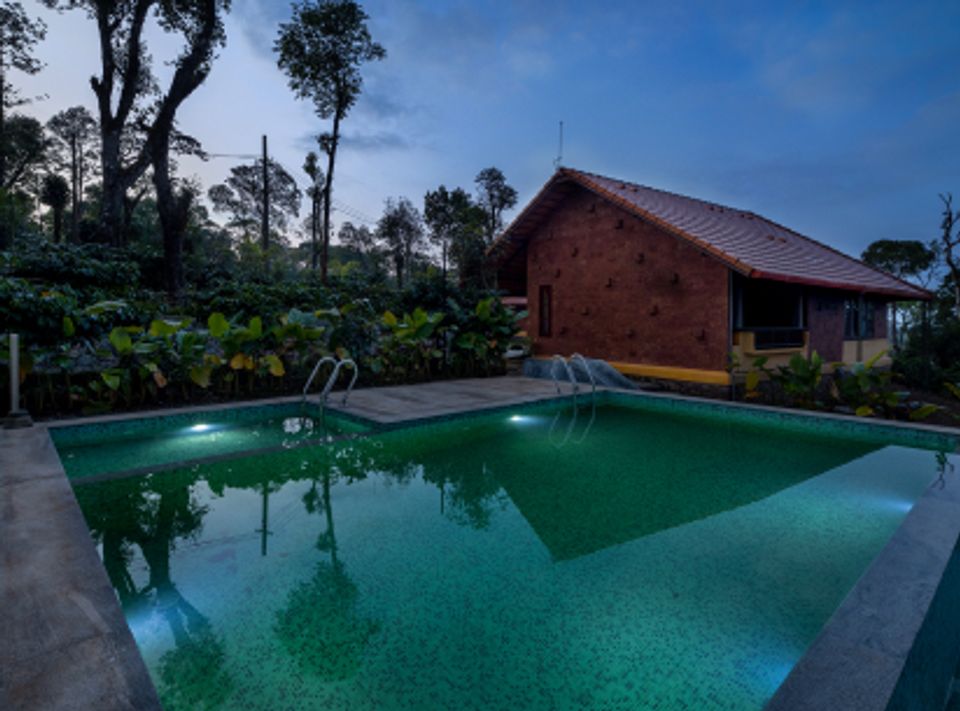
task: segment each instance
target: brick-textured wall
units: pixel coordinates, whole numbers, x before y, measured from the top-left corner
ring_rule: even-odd
[[[857,293],[819,290],[809,294],[807,317],[808,322],[810,351],[816,350],[826,361],[839,361],[843,359],[844,327],[845,323],[844,301],[848,298],[858,299]],[[887,311],[887,302],[869,299],[865,303],[866,308],[874,308],[874,339],[888,338]]]
[[[817,291],[809,295],[807,302],[807,320],[809,332],[809,348],[811,353],[815,350],[826,362],[842,360],[844,333],[844,294],[840,292]]]
[[[583,353],[587,357],[656,365],[719,370],[726,368],[728,349],[728,270],[724,265],[690,245],[585,190],[575,192],[542,224],[528,244],[527,285],[530,316],[528,328],[539,355]],[[553,320],[551,337],[539,337],[539,286],[552,286]]]

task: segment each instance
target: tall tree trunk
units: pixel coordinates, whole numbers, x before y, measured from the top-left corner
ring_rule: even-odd
[[[339,128],[341,113],[339,105],[334,113],[333,129],[331,142],[328,152],[328,165],[324,193],[324,203],[323,208],[324,212],[321,259],[321,280],[322,284],[327,284],[330,234],[330,220],[331,198],[335,161],[339,139]]]
[[[313,271],[316,271],[318,264],[318,243],[317,236],[319,216],[319,194],[315,183],[311,191],[311,267]]]
[[[3,49],[5,46],[5,39],[1,30],[0,32],[0,185],[5,184],[7,163],[7,151],[8,147],[6,141],[5,125],[6,111],[6,73]],[[6,226],[4,225],[2,230],[6,231]]]
[[[98,223],[99,239],[115,247],[122,247],[125,242],[123,226],[124,198],[130,184],[121,166],[120,149],[120,133],[107,128],[102,131],[102,188],[101,205]]]
[[[156,155],[153,164],[153,180],[157,196],[157,207],[162,230],[164,254],[164,282],[167,293],[174,298],[178,297],[183,287],[183,240],[189,218],[189,212],[193,197],[190,192],[176,189],[169,174],[168,146],[163,146],[163,155]]]
[[[61,242],[62,236],[62,228],[63,208],[55,208],[53,211],[53,218],[54,222],[53,226],[54,232],[54,242],[58,244]]]
[[[79,183],[80,179],[79,175],[79,171],[77,147],[77,136],[75,131],[70,137],[71,159],[71,242],[78,243]]]
[[[0,33],[0,186],[5,184],[7,164],[7,146],[5,121],[6,115],[5,109],[6,95],[6,75],[4,61],[3,49],[5,41],[1,31]],[[9,226],[10,206],[9,199],[3,199],[3,214],[0,214],[0,249],[5,249],[11,244],[11,236]]]

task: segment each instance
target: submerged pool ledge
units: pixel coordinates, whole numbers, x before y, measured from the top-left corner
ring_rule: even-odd
[[[960,593],[960,472],[952,472],[930,486],[904,520],[898,530],[851,591],[768,704],[767,711],[818,711],[829,708],[862,711],[942,709],[946,705],[960,654],[960,617],[954,603]]]
[[[103,709],[161,709],[160,702],[109,581],[48,432],[44,425],[22,430],[0,430],[0,622],[4,640],[0,648],[0,709]]]

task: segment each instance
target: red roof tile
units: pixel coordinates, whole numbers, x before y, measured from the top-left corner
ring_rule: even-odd
[[[556,192],[571,183],[577,184],[607,199],[639,217],[691,242],[745,276],[892,296],[901,299],[931,299],[932,294],[754,213],[568,168],[561,168],[499,238],[497,244],[510,252],[530,235],[530,229],[558,203]]]

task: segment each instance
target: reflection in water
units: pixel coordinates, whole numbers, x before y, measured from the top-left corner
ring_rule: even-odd
[[[127,615],[158,613],[167,622],[174,639],[175,647],[162,655],[159,661],[160,690],[166,708],[215,709],[230,695],[233,683],[226,669],[224,644],[205,617],[181,594],[171,578],[170,557],[178,539],[190,539],[199,536],[208,507],[199,505],[189,490],[194,479],[170,475],[158,477],[138,477],[115,482],[116,498],[107,507],[84,505],[91,488],[78,488],[77,494],[94,538],[102,543],[104,565]],[[146,585],[138,589],[129,570],[133,557],[133,546],[139,547],[150,574]]]
[[[357,674],[367,644],[380,628],[379,623],[361,616],[357,611],[358,589],[346,573],[344,563],[339,561],[330,493],[331,475],[325,468],[321,476],[322,490],[318,494],[316,478],[312,479],[311,489],[304,495],[303,502],[308,513],[323,513],[326,527],[318,536],[316,547],[330,556],[330,562],[319,561],[312,577],[294,588],[287,597],[286,605],[277,613],[274,630],[287,652],[301,668],[327,681],[344,680]]]

